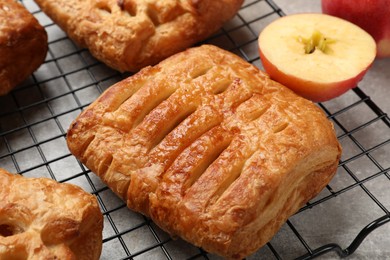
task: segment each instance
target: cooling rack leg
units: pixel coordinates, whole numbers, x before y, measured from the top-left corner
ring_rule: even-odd
[[[343,250],[338,244],[331,243],[320,247],[314,250],[310,253],[303,255],[295,260],[300,260],[313,259],[317,257],[325,254],[331,251],[334,251],[342,258],[349,256],[354,253],[366,237],[373,231],[377,228],[389,222],[390,222],[390,215],[385,215],[377,219],[366,226],[362,229],[352,242],[347,248]]]

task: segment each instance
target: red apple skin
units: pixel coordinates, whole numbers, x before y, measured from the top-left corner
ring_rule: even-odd
[[[314,102],[324,102],[339,96],[343,94],[352,88],[356,87],[358,82],[363,78],[369,68],[371,67],[372,63],[365,69],[360,73],[354,77],[343,81],[321,84],[317,82],[313,82],[287,74],[281,71],[267,59],[259,47],[259,52],[262,63],[265,70],[270,77],[272,79],[286,86],[292,90],[297,94],[301,96]]]
[[[349,21],[357,25],[368,32],[375,40],[377,44],[377,57],[379,58],[390,57],[390,0],[322,0],[322,11],[327,14],[339,17]]]

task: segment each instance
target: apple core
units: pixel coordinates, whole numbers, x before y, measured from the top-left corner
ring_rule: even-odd
[[[317,30],[315,30],[310,37],[306,38],[305,38],[301,36],[298,37],[298,41],[304,45],[305,54],[310,54],[314,52],[315,50],[319,50],[324,53],[327,54],[331,52],[329,45],[335,42],[335,40],[329,38],[324,36],[324,34]]]

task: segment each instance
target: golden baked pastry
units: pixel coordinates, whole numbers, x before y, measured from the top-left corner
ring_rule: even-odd
[[[109,66],[120,71],[136,71],[147,65],[152,65],[173,54],[183,50],[200,41],[205,39],[220,28],[222,24],[234,16],[244,0],[35,0],[42,10],[66,32],[78,45],[88,48],[92,55]]]
[[[69,260],[73,259],[90,260],[99,259],[102,247],[102,239],[103,217],[98,206],[96,198],[75,185],[62,183],[58,183],[53,180],[45,178],[26,178],[16,174],[11,174],[0,168],[0,259],[54,259]]]
[[[72,123],[68,132],[67,140],[70,151],[103,180],[119,196],[127,202],[128,207],[150,217],[162,228],[174,236],[178,236],[208,251],[229,258],[241,258],[252,253],[271,239],[285,221],[303,205],[321,191],[335,174],[341,152],[332,124],[315,104],[298,96],[285,87],[271,80],[257,68],[231,53],[209,45],[203,45],[172,56],[153,67],[148,67],[109,88]]]
[[[13,0],[0,0],[0,95],[4,95],[8,93],[16,86],[27,78],[32,73],[44,62],[48,48],[47,35],[46,31],[38,22],[32,14],[17,1]]]

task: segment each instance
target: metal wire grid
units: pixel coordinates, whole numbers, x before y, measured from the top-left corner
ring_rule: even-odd
[[[66,145],[66,131],[72,120],[106,88],[129,75],[116,72],[95,60],[87,50],[78,48],[31,0],[23,0],[23,4],[34,14],[49,34],[49,52],[45,62],[27,81],[8,95],[0,98],[0,167],[30,177],[48,177],[61,182],[73,183],[96,195],[104,215],[103,248],[102,259],[220,259],[179,239],[172,239],[147,218],[131,211],[101,181],[70,154]],[[390,221],[390,177],[389,173],[390,137],[390,119],[358,87],[339,98],[319,105],[334,123],[338,137],[343,147],[343,156],[336,176],[323,192],[311,201],[289,220],[269,243],[248,259],[309,259],[323,254],[336,256],[331,251],[337,252],[341,256],[349,255],[359,248],[363,255],[373,251],[378,258],[388,255],[390,251],[381,252],[370,246],[380,241],[389,243],[389,225],[383,225]],[[248,61],[262,68],[257,49],[257,33],[271,21],[285,14],[273,1],[251,0],[244,3],[238,15],[225,25],[223,29],[204,42],[217,45],[238,54]],[[369,236],[369,242],[360,243],[374,229],[376,233]]]

